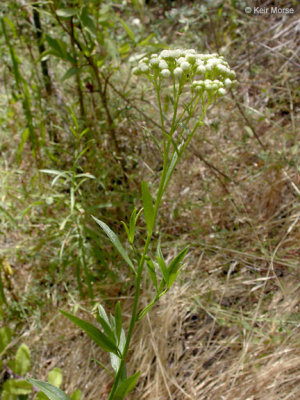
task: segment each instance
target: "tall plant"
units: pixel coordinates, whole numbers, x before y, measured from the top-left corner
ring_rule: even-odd
[[[135,208],[130,216],[128,226],[123,222],[127,235],[130,252],[125,249],[115,232],[104,222],[94,217],[94,219],[108,237],[131,270],[135,288],[134,296],[129,327],[126,333],[123,327],[122,315],[120,301],[116,304],[115,315],[109,317],[102,306],[98,306],[97,320],[102,330],[92,324],[64,311],[62,313],[85,332],[102,349],[110,353],[112,372],[105,368],[113,377],[113,383],[108,400],[121,400],[135,387],[140,371],[127,378],[126,360],[134,329],[139,320],[143,318],[160,298],[167,293],[177,278],[183,266],[184,259],[188,250],[188,246],[181,250],[171,262],[167,263],[161,249],[160,243],[156,244],[153,235],[157,221],[159,208],[174,170],[189,143],[200,126],[210,105],[226,93],[226,88],[230,88],[235,82],[235,74],[223,57],[216,54],[197,54],[195,50],[165,50],[160,53],[142,59],[133,71],[137,76],[144,75],[154,87],[158,104],[161,128],[161,140],[153,139],[162,158],[163,165],[157,190],[151,195],[148,183],[144,180],[141,185],[141,193],[143,208],[139,211]],[[155,294],[151,302],[142,310],[138,312],[143,273],[147,270],[153,284]],[[42,382],[32,379],[28,379],[32,384],[46,393],[51,400],[68,399],[65,393]],[[135,236],[136,228],[142,214],[146,224],[144,246],[140,250],[135,243]],[[163,113],[162,95],[170,86],[172,107],[171,118],[167,118]],[[151,250],[156,247],[155,256]]]

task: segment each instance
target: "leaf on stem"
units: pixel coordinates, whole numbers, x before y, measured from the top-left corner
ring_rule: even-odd
[[[123,247],[117,235],[102,221],[92,216],[95,221],[102,229],[111,241],[112,243],[118,251],[119,253],[133,271],[136,275],[136,272],[134,266],[127,253]]]
[[[176,279],[182,267],[182,262],[187,252],[189,247],[187,246],[173,259],[168,268],[169,281],[167,287],[170,288]]]
[[[65,18],[69,18],[76,15],[77,13],[77,9],[75,8],[62,8],[57,10],[56,13],[59,17]]]
[[[160,246],[161,245],[158,245],[157,250],[157,258],[158,264],[162,273],[165,283],[168,284],[169,280],[169,274],[168,269],[165,262]]]
[[[126,395],[131,391],[133,390],[140,375],[140,371],[138,371],[138,372],[126,379],[121,382],[114,393],[113,400],[123,400]]]
[[[153,261],[149,258],[146,259],[147,264],[147,268],[151,279],[156,290],[157,290],[157,280],[155,268]]]
[[[35,387],[40,390],[51,400],[70,400],[70,398],[60,389],[49,383],[44,382],[31,378],[27,378],[26,381],[27,381]]]
[[[116,15],[117,20],[120,22],[123,28],[126,32],[132,41],[135,42],[135,38],[134,34],[126,22]]]
[[[101,332],[100,330],[90,323],[79,318],[64,311],[60,310],[61,313],[69,319],[76,325],[84,331],[96,344],[104,350],[115,354],[121,358],[121,354],[118,348],[112,339]]]
[[[142,181],[142,199],[144,210],[144,214],[148,232],[149,237],[152,233],[154,225],[154,212],[153,201],[146,181]]]

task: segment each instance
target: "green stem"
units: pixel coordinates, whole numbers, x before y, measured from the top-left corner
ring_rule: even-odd
[[[181,90],[180,85],[176,96],[175,77],[173,83],[174,97],[176,97],[174,104],[174,112],[172,120],[172,124],[168,135],[165,131],[164,122],[160,96],[160,86],[153,80],[156,91],[159,107],[161,126],[164,140],[163,145],[163,168],[158,191],[156,197],[154,208],[153,226],[147,236],[142,255],[138,266],[135,284],[135,288],[134,301],[132,310],[130,323],[120,365],[111,390],[108,400],[112,400],[118,386],[124,368],[125,362],[129,349],[131,339],[135,325],[137,321],[137,314],[141,285],[141,281],[146,257],[151,241],[153,232],[157,219],[159,206],[161,202],[162,198],[175,167],[184,150],[192,138],[200,122],[203,118],[207,109],[208,105],[204,108],[201,116],[179,152],[178,152],[175,144],[171,159],[169,157],[170,147],[173,141],[172,136],[178,125],[178,121],[176,122],[177,111]],[[172,159],[175,153],[177,152],[178,157],[169,174],[167,173],[171,167]],[[199,102],[200,98],[199,98],[189,115],[188,120],[189,121]],[[182,130],[178,136],[182,136]]]

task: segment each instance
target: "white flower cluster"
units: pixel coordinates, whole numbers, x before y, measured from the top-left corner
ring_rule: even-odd
[[[200,94],[206,92],[210,95],[215,95],[223,96],[226,92],[226,88],[230,88],[236,83],[235,78],[235,73],[229,66],[224,57],[217,54],[199,54],[193,49],[183,50],[185,49],[177,49],[175,50],[164,50],[159,54],[154,54],[149,57],[145,57],[140,61],[138,66],[133,69],[133,73],[137,75],[145,74],[152,78],[159,79],[174,77],[183,85],[187,82],[191,83],[192,90]]]

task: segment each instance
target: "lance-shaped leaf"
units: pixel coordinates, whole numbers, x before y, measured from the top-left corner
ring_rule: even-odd
[[[123,247],[117,235],[102,221],[94,217],[93,218],[96,222],[103,230],[106,234],[119,253],[133,271],[136,275],[136,272],[134,266],[127,253]]]
[[[134,34],[126,22],[116,15],[117,20],[119,21],[126,32],[132,41],[135,42],[135,38]]]
[[[142,208],[137,214],[137,211],[135,207],[131,215],[129,225],[129,242],[132,244],[134,240],[136,225],[136,223],[142,211]]]
[[[121,358],[112,353],[110,353],[110,359],[111,365],[115,373],[117,374],[121,363]],[[121,329],[120,338],[118,344],[120,352],[123,353],[126,342],[126,337],[124,329],[123,328]],[[126,375],[126,369],[124,372],[125,374]],[[126,379],[126,376],[123,378]]]
[[[104,350],[115,354],[121,358],[121,354],[118,348],[114,342],[113,338],[111,338],[102,333],[100,330],[90,323],[61,310],[59,311],[76,325],[84,331],[96,344]]]
[[[152,233],[152,232],[154,225],[154,212],[153,201],[150,193],[148,187],[147,183],[144,180],[142,183],[142,199],[144,210],[144,214],[148,232],[149,237]]]
[[[182,267],[182,263],[185,256],[187,252],[189,247],[187,246],[173,259],[168,268],[168,271],[169,281],[167,285],[167,286],[169,289],[176,279]]]
[[[60,389],[49,383],[44,382],[31,378],[27,378],[26,380],[38,389],[42,391],[50,400],[70,400],[70,397],[69,397]]]
[[[116,343],[114,335],[114,332],[109,321],[106,313],[104,309],[101,305],[98,305],[98,314],[96,317],[97,320],[101,325],[105,334],[109,337]]]
[[[169,280],[169,274],[168,269],[165,262],[160,246],[161,245],[158,245],[157,250],[157,258],[158,264],[162,273],[165,283],[168,284]]]
[[[147,268],[151,279],[156,290],[157,290],[157,280],[155,268],[153,261],[149,258],[146,259],[147,264]]]
[[[140,371],[135,374],[124,380],[120,383],[115,392],[113,398],[113,400],[123,400],[126,395],[131,391],[133,390],[140,375]]]

